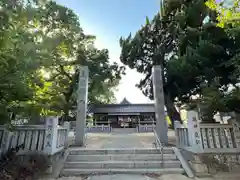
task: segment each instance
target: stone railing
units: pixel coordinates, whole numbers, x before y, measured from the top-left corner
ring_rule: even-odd
[[[50,117],[46,119],[46,121],[45,125],[18,125],[13,127],[13,130],[8,130],[7,126],[0,126],[0,146],[1,152],[4,152],[13,147],[15,147],[18,145],[24,145],[24,148],[18,153],[23,154],[33,152],[43,153],[48,155],[52,155],[59,152],[63,150],[65,145],[67,141],[69,127],[69,123],[67,122],[65,123],[63,127],[59,126],[58,125],[58,118],[56,117]]]
[[[86,133],[87,132],[92,132],[90,133],[97,132],[111,132],[112,131],[112,127],[110,125],[106,125],[102,124],[103,125],[88,126],[85,128]]]
[[[207,123],[200,123],[196,113],[193,111],[188,111],[188,123],[187,128],[182,126],[179,122],[175,122],[175,130],[177,141],[177,147],[183,148],[183,149],[198,153],[235,153],[240,152],[240,130],[237,121],[233,119],[229,120],[229,124],[223,124],[217,123],[211,124]]]
[[[4,131],[5,126],[0,126],[0,144],[1,144],[3,139]]]
[[[138,127],[138,132],[154,132],[155,126],[154,124],[149,124],[151,125],[147,124],[143,125],[139,124]]]
[[[226,150],[230,148],[232,149],[238,147],[235,140],[237,139],[233,136],[235,133],[233,130],[233,125],[229,124],[200,124],[200,133],[202,140],[201,139],[202,146],[200,147],[204,149],[204,151],[209,150],[219,149]]]
[[[190,146],[189,141],[189,139],[188,128],[187,128],[182,125],[181,125],[179,121],[175,121],[174,124],[175,130],[175,134],[177,139],[176,144],[177,142],[176,146],[179,147],[183,148],[188,147]]]

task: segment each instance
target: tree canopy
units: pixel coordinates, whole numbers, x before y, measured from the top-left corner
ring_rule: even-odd
[[[122,62],[131,68],[135,68],[139,72],[145,74],[145,79],[142,79],[138,85],[145,95],[153,99],[151,71],[153,65],[161,65],[163,70],[163,76],[165,103],[168,113],[172,120],[181,120],[179,115],[176,109],[176,105],[186,103],[190,105],[197,100],[204,104],[207,119],[212,118],[213,113],[217,111],[224,111],[237,110],[239,105],[235,106],[239,100],[236,95],[239,90],[237,85],[239,81],[239,66],[240,30],[238,25],[234,26],[226,26],[222,28],[218,26],[218,16],[217,12],[212,10],[207,7],[204,0],[183,1],[167,0],[165,6],[164,14],[162,18],[157,14],[151,22],[147,19],[145,24],[135,35],[120,39],[120,44],[122,48],[121,57]],[[229,91],[229,86],[232,86],[233,91]]]
[[[218,16],[217,18],[218,22],[218,26],[223,27],[230,24],[236,26],[238,26],[240,23],[240,0],[230,0],[232,1],[224,0],[208,0],[206,3],[206,4],[210,9],[215,10],[218,12]]]
[[[80,25],[78,16],[71,10],[52,1],[27,1],[23,0],[13,1],[4,0],[0,2],[1,12],[0,27],[0,105],[1,120],[8,120],[10,114],[34,117],[41,115],[55,114],[68,116],[70,111],[76,106],[76,99],[78,83],[78,66],[85,65],[89,67],[90,74],[89,81],[89,103],[109,103],[114,101],[114,90],[118,84],[125,69],[117,64],[109,61],[108,49],[98,49],[94,46],[95,36],[85,34]]]

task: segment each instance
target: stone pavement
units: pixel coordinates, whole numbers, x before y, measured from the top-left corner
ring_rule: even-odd
[[[152,143],[156,140],[153,133],[134,133],[124,134],[118,133],[120,134],[114,133],[109,134],[107,133],[88,133],[86,136],[86,143],[85,143],[87,148],[111,148],[132,147],[137,147],[135,148],[142,147],[152,147]],[[169,130],[168,134],[168,138],[169,144],[174,145],[176,144],[175,132],[173,130]],[[74,144],[74,141],[73,132],[69,134],[69,144]]]
[[[58,180],[191,180],[191,178],[187,178],[187,177],[183,175],[169,174],[165,174],[161,176],[157,177],[146,176],[140,175],[134,175],[120,174],[118,175],[109,175],[93,176],[87,177],[89,178],[83,177],[85,178],[79,177],[64,177],[56,179]],[[215,175],[215,177],[209,178],[194,178],[194,180],[239,180],[240,178],[240,174],[231,175],[229,174],[221,175],[223,174],[217,174],[219,175]],[[55,179],[48,178],[46,179],[40,179],[43,180],[53,180]]]
[[[86,148],[100,148],[98,149],[105,148],[149,148],[153,147],[153,143],[155,139],[153,133],[141,133],[121,134],[113,134],[95,133],[91,133],[93,134],[88,134],[86,140]]]
[[[192,178],[189,178],[183,175],[173,174],[164,174],[164,175],[157,177],[144,176],[138,175],[112,175],[96,176],[91,177],[87,180],[189,180]],[[240,178],[240,174],[235,176],[227,175],[221,177],[221,175],[216,175],[216,177],[208,178],[193,178],[196,180],[239,180]]]
[[[89,177],[89,179],[87,180],[157,180],[157,178],[149,177],[150,176],[136,175],[131,175],[123,174],[121,175],[105,175],[97,177],[98,176]]]
[[[113,133],[109,134],[105,133],[88,133],[86,139],[86,147],[89,148],[149,148],[153,147],[153,143],[155,140],[154,133],[137,133],[121,134]],[[173,130],[169,130],[168,135],[169,140],[169,144],[175,145],[176,143],[175,133]]]

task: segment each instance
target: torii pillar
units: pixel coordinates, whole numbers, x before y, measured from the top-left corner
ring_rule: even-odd
[[[87,66],[80,66],[79,71],[78,93],[77,110],[76,126],[75,141],[75,145],[78,146],[84,146],[85,142],[85,133],[86,121],[87,111],[88,93],[88,85],[89,71]]]
[[[152,77],[153,89],[154,97],[155,109],[156,127],[156,133],[158,137],[161,142],[162,143],[166,145],[168,144],[168,127],[165,115],[165,111],[164,106],[165,108],[164,95],[163,90],[162,73],[162,69],[160,65],[154,65],[152,69]]]

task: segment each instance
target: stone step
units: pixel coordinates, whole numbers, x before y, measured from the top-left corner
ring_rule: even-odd
[[[72,161],[90,161],[88,162],[95,161],[133,161],[158,161],[162,160],[162,158],[161,154],[124,154],[98,155],[94,154],[96,155],[70,155],[67,157],[67,161],[71,162]],[[163,154],[163,160],[176,160],[177,158],[175,154]]]
[[[160,154],[160,152],[159,150],[155,148],[141,149],[129,149],[125,148],[119,149],[85,149],[74,148],[70,148],[69,154],[72,155],[87,155],[104,154]],[[172,148],[164,148],[163,151],[164,154],[174,154]]]
[[[184,173],[184,172],[183,168],[161,168],[154,169],[150,168],[142,169],[118,169],[120,168],[113,169],[109,169],[105,168],[107,169],[63,169],[63,170],[61,174],[63,176],[78,176],[82,175],[99,174],[113,173],[116,174],[143,174],[147,173],[164,174],[180,174]]]
[[[181,166],[181,165],[180,161],[174,160],[176,161],[163,161],[163,163],[160,161],[105,161],[87,162],[66,162],[64,166],[64,168],[69,169],[73,168],[84,169],[93,169],[112,168],[125,168],[123,169],[130,168],[139,168],[143,169],[148,168],[180,168]]]

